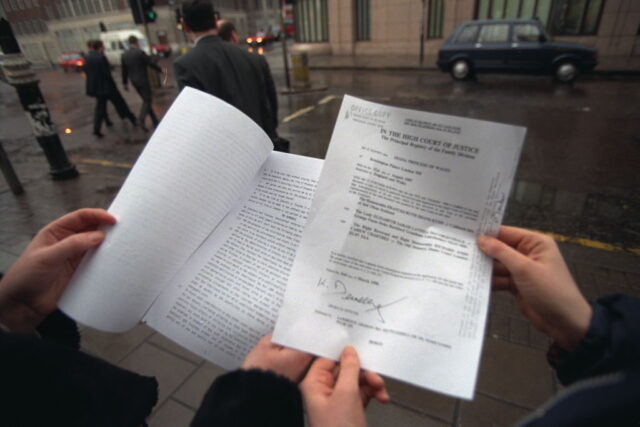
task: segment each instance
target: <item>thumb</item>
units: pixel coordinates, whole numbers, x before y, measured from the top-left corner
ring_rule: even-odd
[[[91,231],[82,233],[74,234],[47,248],[43,252],[43,257],[45,262],[53,264],[60,264],[74,257],[82,255],[89,249],[98,245],[104,240],[105,235],[103,231]]]
[[[336,390],[357,391],[359,390],[359,384],[360,362],[355,348],[351,346],[347,346],[343,351],[340,361],[340,370],[336,385]]]
[[[501,262],[508,269],[511,274],[515,274],[518,272],[523,270],[526,264],[530,262],[529,258],[503,242],[494,237],[485,235],[482,235],[477,237],[477,243],[482,252],[488,256]]]

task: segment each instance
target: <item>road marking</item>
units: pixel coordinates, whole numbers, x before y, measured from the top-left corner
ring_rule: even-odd
[[[579,245],[592,248],[606,251],[621,252],[627,252],[636,255],[640,255],[640,248],[627,248],[589,239],[584,238],[572,237],[550,232],[536,230],[532,230],[548,235],[558,242],[578,244]]]
[[[340,98],[336,95],[328,95],[321,99],[317,104],[318,105],[322,105],[327,103],[335,99]]]
[[[108,166],[120,168],[131,169],[134,165],[131,163],[119,162],[115,162],[106,160],[94,159],[83,158],[79,159],[79,163],[94,164],[105,166]]]
[[[290,121],[308,113],[312,111],[317,107],[315,106],[310,106],[301,109],[284,118],[281,123],[286,123]]]
[[[328,95],[321,99],[316,105],[303,108],[295,112],[290,115],[285,117],[282,121],[282,123],[286,123],[297,118],[306,114],[312,111],[319,106],[328,103],[333,100],[340,98],[340,96],[334,95]]]

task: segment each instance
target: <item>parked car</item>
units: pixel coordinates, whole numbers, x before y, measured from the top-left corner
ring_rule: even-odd
[[[577,43],[551,41],[538,19],[521,20],[480,20],[461,23],[443,43],[439,50],[437,65],[442,71],[447,72],[456,80],[467,80],[477,73],[490,72],[505,72],[539,74],[552,74],[559,82],[568,83],[574,81],[579,74],[591,71],[597,64],[597,49]]]
[[[85,63],[84,57],[83,57],[81,52],[73,52],[71,53],[64,53],[59,56],[58,61],[59,66],[66,72],[73,71],[79,72],[83,70]]]

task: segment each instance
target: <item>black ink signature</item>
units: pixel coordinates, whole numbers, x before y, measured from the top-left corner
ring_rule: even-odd
[[[340,280],[336,280],[327,284],[326,279],[320,278],[317,287],[324,288],[328,290],[322,294],[326,296],[331,295],[342,295],[341,299],[347,301],[351,301],[355,303],[367,306],[371,306],[371,308],[365,309],[364,312],[376,311],[379,317],[380,322],[386,323],[382,313],[382,309],[398,303],[406,299],[406,296],[385,304],[377,303],[373,298],[365,296],[356,296],[349,292],[345,283]]]

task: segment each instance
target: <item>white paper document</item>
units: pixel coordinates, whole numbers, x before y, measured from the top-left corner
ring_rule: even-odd
[[[184,88],[154,133],[109,209],[119,222],[107,230],[105,242],[84,257],[60,303],[60,307],[75,319],[92,327],[113,332],[120,332],[135,326],[172,277],[243,195],[272,150],[271,141],[261,128],[237,109],[214,97],[191,88]]]
[[[282,300],[289,274],[322,166],[322,160],[282,153],[273,152],[262,167],[246,197],[233,209],[182,268],[152,307],[144,319],[150,326],[189,350],[227,369],[237,368],[247,354],[265,334],[272,332]]]
[[[336,360],[345,345],[354,345],[360,354],[363,367],[398,379],[453,396],[469,399],[473,396],[485,326],[490,288],[491,261],[480,252],[475,242],[476,236],[484,233],[495,234],[500,224],[526,131],[520,127],[389,107],[345,96],[335,127],[318,186],[291,272],[274,334],[274,342]]]

